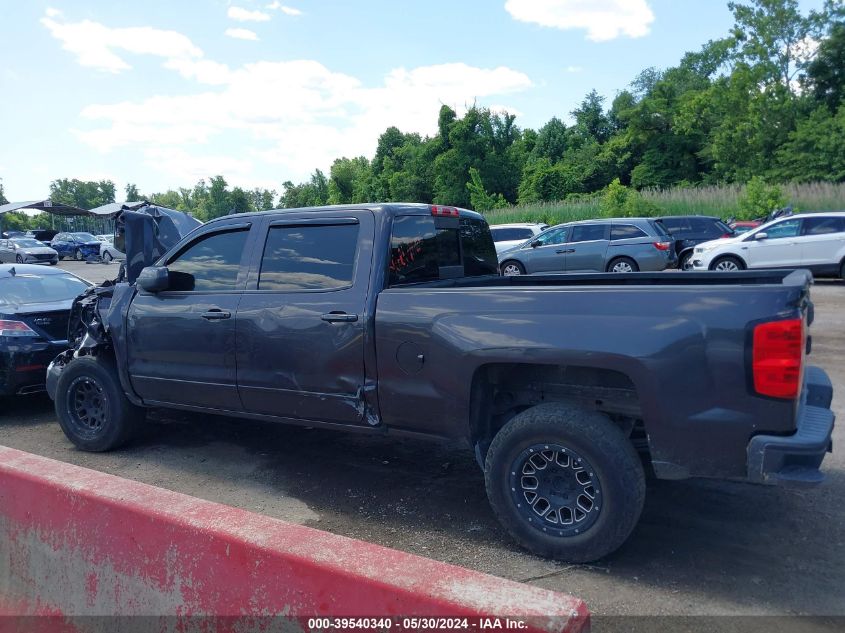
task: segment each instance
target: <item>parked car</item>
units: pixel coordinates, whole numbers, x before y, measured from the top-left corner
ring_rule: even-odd
[[[673,267],[677,261],[672,239],[661,224],[656,219],[638,218],[607,220],[589,220],[558,225],[547,230],[522,245],[499,255],[500,267],[503,275],[510,276],[548,272],[610,272],[661,271],[668,267]]]
[[[549,228],[549,224],[537,223],[525,223],[523,224],[504,224],[491,226],[490,229],[495,245],[497,254],[504,252],[522,244]]]
[[[736,271],[745,269],[774,268],[806,268],[819,276],[838,276],[845,279],[845,212],[792,215],[780,218],[736,237],[704,243],[696,247],[693,259],[694,270]]]
[[[102,261],[107,263],[116,260],[125,260],[126,258],[125,253],[122,252],[115,247],[112,241],[105,241],[100,243],[100,254],[99,256]]]
[[[42,243],[46,246],[50,247],[51,241],[60,231],[45,229],[31,229],[26,232],[25,236],[31,238],[35,239]]]
[[[750,221],[735,221],[730,223],[729,226],[734,232],[735,235],[739,235],[747,232],[762,225],[763,222],[755,220]]]
[[[44,390],[47,366],[58,353],[67,349],[68,318],[73,299],[89,287],[90,283],[66,271],[25,264],[0,264],[0,396],[30,393]]]
[[[522,545],[540,555],[575,561],[603,558],[626,540],[639,519],[645,496],[644,459],[658,478],[717,477],[772,484],[812,484],[824,478],[818,468],[829,446],[833,424],[831,385],[824,371],[806,365],[804,340],[813,317],[808,271],[686,275],[560,275],[499,277],[493,240],[482,215],[443,206],[388,204],[283,210],[225,216],[196,229],[140,273],[136,284],[121,283],[89,290],[73,304],[71,348],[51,362],[46,382],[63,432],[80,450],[106,451],[132,439],[150,407],[163,407],[331,429],[348,429],[380,438],[409,436],[462,442],[475,456],[484,473],[488,498],[503,527]],[[621,234],[629,235],[641,222],[620,219]]]
[[[111,234],[98,234],[94,236],[98,241],[103,242],[112,242],[114,238],[115,237]]]
[[[702,216],[666,216],[658,218],[675,241],[675,250],[678,256],[678,268],[684,270],[692,270],[692,257],[694,248],[697,244],[716,239],[732,237],[735,232],[718,217]]]
[[[0,233],[0,239],[8,239],[14,237],[24,237],[25,233],[21,231],[15,230],[7,230]]]
[[[59,233],[51,240],[51,247],[57,251],[60,259],[67,257],[71,257],[79,261],[94,258],[99,258],[100,250],[100,242],[95,236],[90,233],[84,232],[75,232],[71,233]]]
[[[47,264],[54,265],[58,263],[58,253],[53,249],[34,239],[25,237],[13,237],[12,239],[0,240],[0,263],[18,263]]]

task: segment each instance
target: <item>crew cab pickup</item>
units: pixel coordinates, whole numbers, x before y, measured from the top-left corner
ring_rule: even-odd
[[[540,555],[573,561],[597,560],[618,548],[634,530],[644,504],[646,468],[660,478],[715,477],[769,484],[812,484],[821,481],[820,463],[832,444],[831,384],[823,370],[807,365],[813,309],[810,299],[811,276],[807,271],[665,274],[656,273],[500,276],[490,229],[481,215],[457,208],[414,204],[380,204],[274,211],[226,216],[194,230],[130,284],[117,282],[77,298],[69,336],[74,348],[57,357],[48,370],[48,388],[64,433],[79,449],[104,452],[129,440],[149,407],[164,407],[368,433],[463,441],[483,468],[489,502],[504,528],[523,546]]]

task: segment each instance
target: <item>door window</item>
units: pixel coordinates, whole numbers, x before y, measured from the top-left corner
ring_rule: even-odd
[[[573,228],[572,237],[570,242],[579,242],[605,240],[606,238],[606,225],[598,224],[596,225],[577,225]]]
[[[170,275],[170,290],[189,291],[224,291],[237,289],[238,274],[245,244],[249,229],[216,233],[199,238],[184,249],[167,264]]]
[[[498,228],[492,227],[491,231],[495,242],[507,241],[528,240],[534,235],[533,231],[529,228],[515,228],[511,227],[505,228]]]
[[[358,239],[359,226],[356,221],[335,225],[289,226],[271,226],[265,245],[258,282],[258,290],[294,291],[303,290],[328,290],[352,286]]]
[[[768,239],[776,239],[796,237],[799,234],[801,226],[801,219],[791,219],[768,227],[762,231],[766,233]]]
[[[833,233],[840,233],[845,232],[845,218],[839,217],[820,217],[816,218],[804,218],[804,235],[823,235]]]
[[[568,234],[568,227],[562,227],[564,228],[554,229],[549,231],[537,237],[537,241],[539,241],[542,246],[555,245],[562,244],[566,242]]]
[[[633,225],[620,224],[612,226],[611,236],[611,240],[621,240],[634,238],[647,237],[647,234],[639,228]]]

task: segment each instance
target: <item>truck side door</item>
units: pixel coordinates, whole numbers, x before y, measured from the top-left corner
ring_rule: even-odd
[[[146,401],[237,411],[242,409],[237,390],[235,360],[235,316],[247,276],[246,246],[250,229],[249,223],[222,227],[200,234],[166,262],[171,278],[170,288],[155,294],[139,291],[133,300],[127,315],[128,368],[133,388]]]
[[[269,222],[260,257],[250,274],[248,286],[237,312],[238,360],[238,388],[246,412],[297,419],[352,424],[363,423],[364,341],[367,326],[365,311],[374,236],[374,219],[371,211],[356,211],[304,213]]]

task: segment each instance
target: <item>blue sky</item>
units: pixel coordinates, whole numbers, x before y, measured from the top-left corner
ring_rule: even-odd
[[[390,124],[426,135],[435,132],[438,107],[443,102],[460,111],[472,103],[517,113],[518,126],[538,128],[554,115],[564,119],[593,87],[610,100],[646,67],[668,68],[710,39],[726,35],[733,22],[725,0],[482,0],[447,1],[215,0],[125,2],[85,0],[47,2],[0,0],[0,94],[0,176],[10,201],[47,197],[49,181],[59,178],[114,179],[120,191],[132,181],[145,193],[192,185],[200,178],[223,173],[231,185],[280,189],[283,180],[303,180],[317,166],[327,171],[335,156],[373,155],[379,134]],[[803,0],[803,9],[819,7],[821,0]]]

